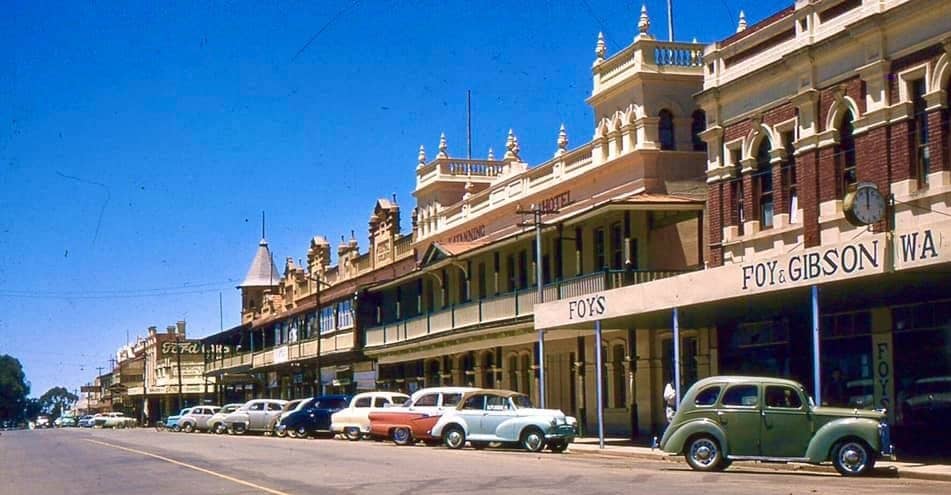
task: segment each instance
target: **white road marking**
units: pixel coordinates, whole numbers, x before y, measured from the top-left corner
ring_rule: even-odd
[[[150,457],[157,459],[176,465],[187,468],[213,476],[223,479],[274,495],[290,495],[288,493],[262,486],[203,468],[152,453],[105,442],[89,439],[84,439],[88,442]]]

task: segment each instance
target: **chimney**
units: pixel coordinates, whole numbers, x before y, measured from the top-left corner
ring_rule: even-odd
[[[176,326],[172,325],[168,325],[166,328],[166,333],[170,335],[174,335],[175,334],[177,329]]]
[[[176,321],[176,325],[178,333],[184,338],[186,335],[186,323],[184,320]]]
[[[153,326],[149,326],[151,327],[148,327],[148,333],[149,337],[155,337],[155,336],[157,333],[157,327]]]

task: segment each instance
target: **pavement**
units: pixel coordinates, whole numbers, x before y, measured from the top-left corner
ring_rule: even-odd
[[[572,453],[587,454],[686,464],[682,456],[669,454],[643,445],[624,438],[605,438],[604,447],[600,448],[598,437],[578,437],[568,450]],[[905,462],[899,461],[880,461],[876,463],[875,468],[878,475],[914,479],[951,482],[951,465],[922,462]],[[819,465],[800,463],[775,463],[745,462],[749,465],[754,464],[779,471],[800,471],[836,474],[835,468],[830,463]]]

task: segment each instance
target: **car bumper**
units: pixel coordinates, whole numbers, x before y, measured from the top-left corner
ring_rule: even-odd
[[[546,433],[545,437],[549,440],[556,439],[567,439],[570,443],[577,434],[577,432],[574,426],[569,424],[563,424],[552,427],[550,427]]]

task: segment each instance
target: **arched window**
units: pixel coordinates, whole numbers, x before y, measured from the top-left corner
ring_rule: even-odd
[[[836,163],[839,173],[837,183],[839,197],[844,197],[854,185],[857,181],[856,170],[856,158],[853,122],[854,118],[850,110],[843,117],[838,130],[839,141],[836,152],[837,159]]]
[[[695,110],[692,115],[692,122],[691,129],[693,149],[695,151],[706,151],[707,147],[705,142],[701,139],[700,134],[704,131],[706,126],[705,115],[704,110]]]
[[[624,362],[625,364],[625,349],[623,344],[615,344],[612,349],[611,361],[613,365],[614,401],[614,408],[622,408],[626,407],[626,397],[627,383]]]
[[[658,126],[658,135],[660,142],[661,150],[675,150],[675,148],[673,114],[667,109],[662,109],[658,115],[659,119]]]
[[[767,229],[772,227],[774,207],[773,197],[772,166],[770,162],[770,144],[768,139],[764,137],[759,145],[756,157],[757,165],[757,170],[754,176],[754,181],[756,189],[759,220],[761,229]]]

